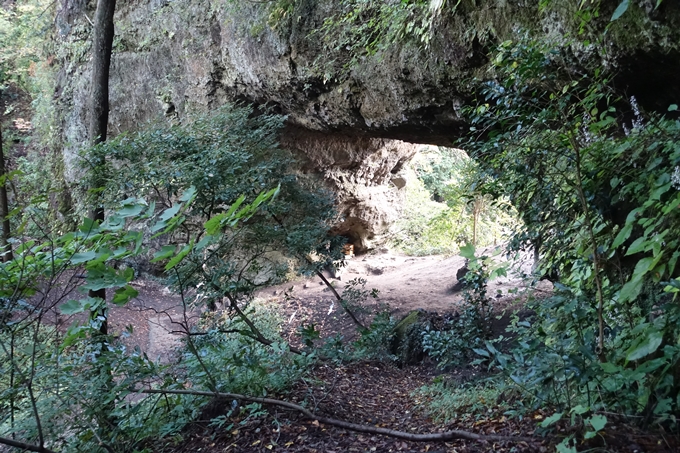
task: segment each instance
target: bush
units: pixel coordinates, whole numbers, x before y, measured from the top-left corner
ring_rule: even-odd
[[[475,107],[467,110],[475,135],[484,130],[484,140],[469,142],[483,169],[485,192],[507,196],[517,208],[523,223],[512,244],[513,248],[532,247],[541,253],[537,274],[559,273],[555,296],[532,306],[536,316],[529,320],[517,321],[511,333],[517,337],[517,347],[509,354],[490,348],[478,351],[497,369],[502,370],[521,388],[534,395],[534,403],[566,410],[576,407],[592,411],[605,410],[643,416],[646,422],[674,420],[680,413],[677,305],[675,295],[680,287],[676,264],[680,254],[680,240],[674,232],[680,230],[680,192],[673,181],[674,170],[680,165],[680,122],[655,115],[644,115],[633,98],[626,102],[616,97],[607,78],[598,70],[575,77],[568,70],[561,52],[528,36],[501,44],[493,60],[499,72],[499,79],[487,82]],[[627,108],[628,122],[619,111]]]
[[[182,362],[185,369],[186,379],[194,385],[203,388],[215,388],[222,392],[239,393],[256,396],[262,396],[272,393],[280,393],[301,377],[314,361],[313,356],[305,354],[299,355],[291,354],[285,341],[281,339],[281,319],[277,312],[263,301],[256,299],[248,305],[245,313],[265,338],[273,341],[272,345],[268,346],[248,336],[249,329],[242,318],[229,311],[206,313],[201,321],[196,327],[195,332],[200,332],[199,336],[186,336]]]

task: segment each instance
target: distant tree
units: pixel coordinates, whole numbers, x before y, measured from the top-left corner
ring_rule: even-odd
[[[2,127],[0,123],[0,217],[2,220],[2,234],[0,237],[0,253],[2,260],[6,262],[12,259],[12,253],[11,246],[9,242],[10,234],[9,205],[6,184],[7,171],[6,170],[3,146],[2,137]]]

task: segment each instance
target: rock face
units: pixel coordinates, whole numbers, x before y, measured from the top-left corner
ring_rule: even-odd
[[[282,145],[298,152],[307,160],[302,170],[321,173],[329,188],[336,193],[340,220],[333,230],[335,234],[346,236],[354,245],[357,252],[362,252],[373,247],[401,213],[402,193],[399,186],[393,181],[403,179],[401,172],[403,165],[411,159],[417,151],[416,145],[396,140],[361,137],[340,134],[324,133],[289,127]]]
[[[338,44],[324,47],[321,30],[325,19],[337,16],[343,3],[337,0],[307,0],[260,2],[222,0],[119,0],[111,73],[111,110],[109,130],[114,134],[137,129],[150,122],[165,120],[180,121],[189,113],[206,111],[233,100],[259,104],[288,115],[288,125],[281,142],[306,157],[308,171],[321,172],[338,195],[344,219],[336,228],[338,233],[350,236],[359,249],[366,248],[398,214],[394,205],[405,182],[398,170],[415,152],[406,142],[449,145],[467,129],[459,111],[479,86],[475,78],[491,77],[487,55],[494,45],[526,29],[548,36],[572,56],[575,66],[586,60],[621,69],[617,86],[635,95],[643,107],[663,109],[680,98],[680,89],[675,79],[680,71],[680,4],[665,0],[658,10],[646,8],[648,1],[632,2],[631,10],[610,27],[606,43],[598,48],[585,42],[588,36],[569,40],[565,35],[576,36],[580,20],[574,2],[548,1],[550,9],[539,14],[536,3],[516,0],[461,1],[455,10],[437,18],[428,47],[409,41],[380,48],[377,53],[351,60],[350,52]],[[96,3],[83,0],[62,0],[55,27],[59,43],[57,56],[62,68],[56,91],[66,168],[86,139],[87,101],[89,95],[91,26],[88,20]],[[603,0],[601,17],[610,17],[619,0]],[[278,20],[271,21],[278,4],[290,6]]]

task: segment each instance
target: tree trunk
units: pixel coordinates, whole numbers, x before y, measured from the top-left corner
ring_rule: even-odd
[[[11,246],[9,242],[11,232],[10,228],[9,209],[7,190],[7,185],[8,181],[5,179],[1,185],[0,183],[0,216],[2,219],[2,234],[0,237],[0,253],[3,261],[6,262],[12,260],[13,256]],[[2,136],[2,127],[0,123],[0,178],[5,177],[7,173],[5,165]]]
[[[90,117],[90,141],[93,146],[106,141],[107,137],[107,128],[109,113],[109,77],[114,31],[114,22],[115,0],[98,0],[94,19],[93,58],[93,70]],[[100,222],[104,221],[104,208],[96,201],[90,214],[91,219]],[[94,316],[104,315],[100,330],[102,334],[108,334],[107,317],[104,308],[104,313],[93,313]],[[106,300],[105,289],[90,291],[89,296]],[[101,176],[94,181],[94,188],[101,187],[105,182]],[[102,166],[104,162],[95,162],[96,167]],[[95,174],[102,175],[95,167]]]
[[[90,129],[90,139],[93,145],[107,141],[107,128],[109,113],[109,81],[110,65],[114,32],[114,19],[115,0],[98,0],[94,23],[93,54],[93,68]]]

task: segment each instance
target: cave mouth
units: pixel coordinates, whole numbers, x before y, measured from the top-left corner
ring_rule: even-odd
[[[479,168],[477,163],[462,149],[432,145],[414,145],[416,151],[410,158],[399,163],[397,171],[392,173],[389,185],[394,195],[395,210],[397,214],[380,237],[371,238],[376,246],[383,246],[413,256],[456,254],[465,244],[474,244],[481,247],[500,244],[506,240],[518,224],[514,213],[488,196],[475,192],[474,187]],[[346,236],[352,241],[357,236],[347,232]],[[360,252],[366,251],[359,247]]]
[[[341,213],[340,221],[331,229],[331,234],[346,238],[347,243],[353,246],[355,254],[360,255],[376,249],[396,249],[410,255],[455,254],[460,246],[473,240],[474,228],[469,227],[467,202],[463,199],[474,163],[463,150],[433,145],[426,145],[392,141],[355,167],[352,174],[343,174],[338,185]],[[367,167],[374,169],[372,181],[365,176]]]
[[[666,113],[670,104],[680,104],[680,85],[677,81],[680,70],[680,51],[674,51],[666,53],[658,51],[654,52],[647,51],[627,56],[619,61],[619,70],[614,78],[613,83],[617,91],[629,97],[634,96],[642,108],[648,111]]]

